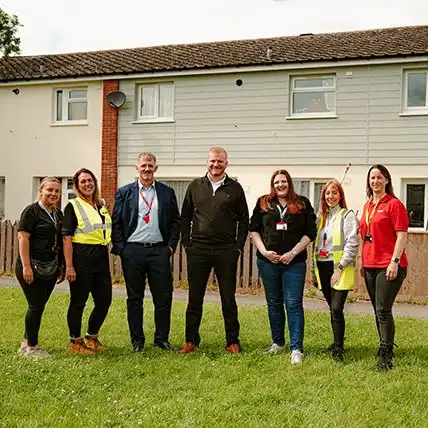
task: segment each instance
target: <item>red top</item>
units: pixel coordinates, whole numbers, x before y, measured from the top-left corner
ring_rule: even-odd
[[[373,212],[375,205],[371,199],[365,204],[360,222],[360,231],[363,242],[362,251],[362,266],[368,268],[386,268],[390,263],[392,258],[397,237],[395,232],[402,231],[407,232],[408,228],[408,217],[406,209],[399,199],[387,193],[379,202],[374,213]],[[400,267],[404,267],[408,266],[408,259],[404,250],[399,262]],[[366,242],[364,237],[369,233],[372,237],[372,242]],[[368,208],[369,228],[367,225],[366,217]]]

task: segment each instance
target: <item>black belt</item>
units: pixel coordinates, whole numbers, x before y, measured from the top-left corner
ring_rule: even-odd
[[[158,247],[165,246],[165,244],[163,242],[151,243],[132,242],[131,242],[131,244],[134,244],[142,246],[148,248]]]

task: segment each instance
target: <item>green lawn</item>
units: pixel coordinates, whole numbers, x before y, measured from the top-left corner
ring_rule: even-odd
[[[165,427],[275,427],[279,426],[326,427],[428,427],[428,322],[402,318],[397,320],[396,369],[387,373],[376,373],[375,368],[376,335],[373,317],[348,316],[346,365],[335,364],[324,351],[331,341],[328,313],[306,313],[306,358],[302,367],[291,367],[288,353],[267,357],[263,352],[270,342],[266,308],[240,307],[243,354],[238,356],[225,354],[223,326],[220,308],[215,304],[206,304],[202,328],[202,348],[193,355],[178,355],[155,349],[151,345],[153,328],[152,305],[146,302],[146,353],[132,354],[129,344],[124,299],[115,299],[101,335],[102,342],[110,348],[105,353],[94,356],[77,356],[68,354],[68,338],[65,318],[68,296],[61,293],[54,294],[46,309],[39,342],[52,354],[51,360],[26,360],[16,354],[22,333],[25,302],[20,289],[0,289],[0,318],[2,329],[0,340],[0,426],[9,427],[133,427],[142,426]],[[171,340],[176,346],[183,343],[185,304],[174,303]]]

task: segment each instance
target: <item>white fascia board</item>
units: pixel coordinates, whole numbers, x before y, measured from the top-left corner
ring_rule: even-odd
[[[15,86],[53,84],[74,84],[77,82],[85,82],[111,80],[119,80],[157,78],[185,76],[225,74],[231,74],[252,72],[275,71],[300,70],[308,70],[322,68],[329,68],[350,67],[376,65],[409,64],[423,62],[428,62],[428,56],[422,56],[416,57],[413,56],[409,57],[389,58],[383,59],[383,58],[364,60],[324,61],[315,62],[293,63],[251,66],[234,67],[214,68],[187,70],[179,70],[160,72],[137,73],[123,74],[69,78],[62,78],[34,80],[19,80],[8,82],[0,82],[0,87],[7,86],[11,87]]]

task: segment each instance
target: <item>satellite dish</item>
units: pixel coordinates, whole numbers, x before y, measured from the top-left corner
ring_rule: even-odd
[[[126,100],[126,96],[123,92],[119,91],[115,91],[110,93],[107,95],[107,102],[111,107],[115,108],[119,108],[124,104]]]

